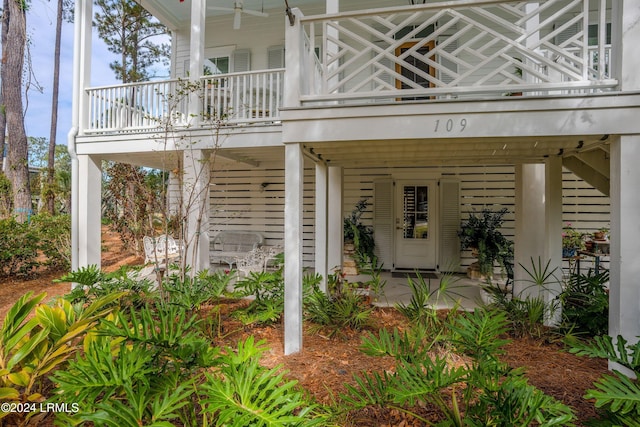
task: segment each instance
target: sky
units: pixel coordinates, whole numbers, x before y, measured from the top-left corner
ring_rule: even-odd
[[[28,93],[28,100],[24,101],[27,108],[25,120],[26,135],[33,137],[45,137],[48,141],[50,132],[51,99],[52,95],[55,39],[56,13],[57,1],[33,0],[27,15],[27,30],[30,43],[30,50],[33,74],[31,78],[33,82]],[[71,126],[71,104],[73,69],[73,24],[64,22],[62,32],[58,116],[56,143],[65,145],[67,141],[67,134]],[[115,57],[98,38],[95,33],[93,39],[91,86],[97,86],[118,83],[108,65]],[[37,85],[42,88],[42,93],[36,90]]]

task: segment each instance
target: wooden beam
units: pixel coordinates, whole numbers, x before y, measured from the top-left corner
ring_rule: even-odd
[[[610,194],[610,181],[609,177],[604,175],[586,163],[574,156],[563,158],[563,166],[570,170],[577,176],[582,179],[607,196]]]

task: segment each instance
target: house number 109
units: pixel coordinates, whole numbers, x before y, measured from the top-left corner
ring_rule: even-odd
[[[444,129],[447,132],[452,132],[455,128],[459,128],[460,132],[464,131],[467,125],[467,121],[464,117],[457,124],[452,118],[442,122],[439,119],[435,121],[435,127],[434,132],[438,132]]]

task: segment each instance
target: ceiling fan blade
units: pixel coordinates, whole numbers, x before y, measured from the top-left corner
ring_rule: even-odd
[[[234,27],[232,28],[236,30],[240,28],[241,20],[241,9],[236,9],[234,16],[233,26]]]
[[[243,9],[243,12],[249,15],[257,16],[262,17],[268,17],[269,15],[268,13],[257,11],[245,9]]]
[[[224,11],[233,12],[237,9],[233,8],[232,8],[213,6],[208,6],[207,9],[209,10],[213,10]]]

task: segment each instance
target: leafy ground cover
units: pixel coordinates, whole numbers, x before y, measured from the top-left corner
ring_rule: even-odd
[[[365,332],[346,329],[338,335],[331,336],[320,329],[305,326],[304,353],[285,357],[282,353],[283,345],[283,327],[277,322],[270,326],[253,326],[244,324],[231,314],[247,305],[246,301],[224,300],[217,304],[201,306],[198,315],[202,319],[217,319],[209,334],[211,341],[218,346],[234,346],[253,336],[256,342],[266,340],[269,349],[261,356],[260,363],[269,369],[281,364],[288,371],[287,378],[297,380],[300,386],[322,404],[330,404],[351,387],[357,386],[354,374],[382,372],[393,372],[401,361],[391,356],[373,357],[360,351],[363,333],[380,329],[407,331],[409,326],[405,317],[392,308],[376,309],[372,311],[370,324]],[[511,339],[500,359],[513,368],[523,367],[530,383],[549,395],[570,406],[578,417],[578,425],[596,415],[593,403],[583,399],[586,390],[593,388],[593,383],[606,371],[607,363],[602,359],[590,359],[573,355],[565,351],[560,343],[549,339],[534,339],[526,337]],[[55,284],[50,283],[60,273],[44,275],[36,280],[3,282],[0,288],[0,309],[2,318],[19,296],[29,291],[36,293],[46,291],[49,297],[68,293],[69,285],[65,283]],[[345,425],[364,426],[411,426],[425,425],[419,419],[399,410],[372,406],[368,406],[350,413],[343,421]],[[142,261],[123,249],[116,234],[103,232],[105,253],[102,265],[108,270],[113,270],[122,264],[134,264]],[[424,404],[415,414],[425,419],[437,415],[437,408]],[[469,361],[440,349],[451,366],[461,366]],[[38,420],[38,426],[52,420]]]

